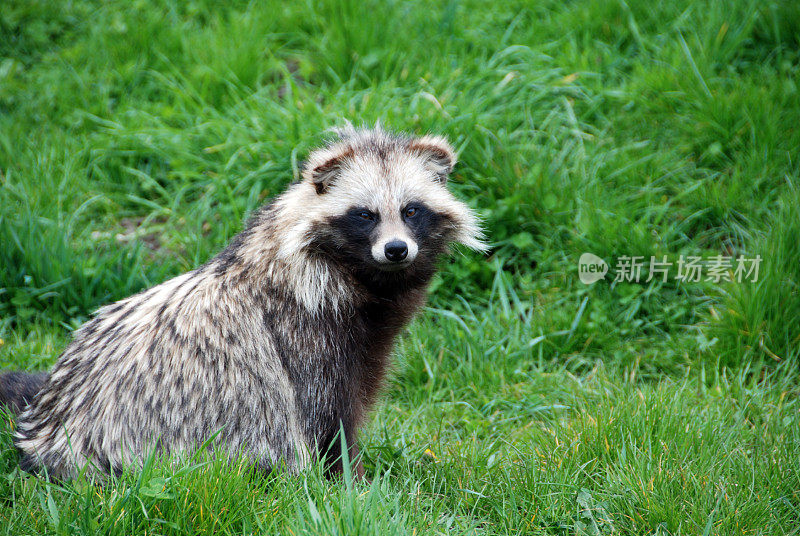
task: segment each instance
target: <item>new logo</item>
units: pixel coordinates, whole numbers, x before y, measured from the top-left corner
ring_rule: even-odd
[[[608,271],[608,265],[603,259],[593,254],[587,252],[581,255],[578,268],[579,278],[584,284],[591,284],[601,279],[603,279]]]

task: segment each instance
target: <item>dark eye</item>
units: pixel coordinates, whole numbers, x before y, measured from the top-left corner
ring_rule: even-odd
[[[405,209],[404,214],[405,218],[410,218],[416,215],[418,211],[419,210],[415,207],[409,207]]]
[[[374,216],[371,212],[364,210],[359,212],[358,213],[358,217],[365,220],[370,221],[374,220]]]

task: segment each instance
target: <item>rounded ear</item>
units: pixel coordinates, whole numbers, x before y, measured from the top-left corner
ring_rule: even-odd
[[[321,194],[325,193],[346,164],[346,160],[353,156],[353,148],[346,146],[332,146],[317,150],[311,153],[303,168],[302,175],[303,179],[312,183],[316,190],[317,194]]]
[[[458,160],[452,147],[444,137],[438,136],[423,136],[423,137],[411,140],[408,149],[419,154],[425,159],[425,164],[428,169],[433,172],[436,178],[441,184],[445,184],[449,175]]]

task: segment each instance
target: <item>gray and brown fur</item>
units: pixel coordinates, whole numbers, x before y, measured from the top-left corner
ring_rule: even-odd
[[[153,445],[165,454],[190,453],[217,431],[216,446],[232,458],[243,454],[267,470],[280,465],[298,472],[313,458],[325,456],[332,471],[341,471],[337,435],[343,428],[352,459],[357,457],[356,433],[381,386],[395,337],[421,306],[438,257],[452,241],[482,250],[479,227],[472,210],[451,195],[444,184],[456,160],[453,150],[443,138],[427,136],[416,138],[394,135],[379,129],[339,129],[335,140],[310,154],[299,181],[257,212],[224,251],[199,268],[99,310],[94,318],[79,328],[49,375],[30,377],[10,372],[0,377],[0,401],[20,413],[15,436],[24,469],[45,469],[55,478],[69,478],[88,463],[91,470],[118,472],[126,464],[138,464]],[[389,261],[389,244],[407,243],[405,259]]]

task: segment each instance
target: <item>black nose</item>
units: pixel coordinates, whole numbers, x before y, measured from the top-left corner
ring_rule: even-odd
[[[405,242],[398,240],[389,241],[385,246],[385,257],[391,262],[400,262],[406,258],[408,253],[408,248]]]

